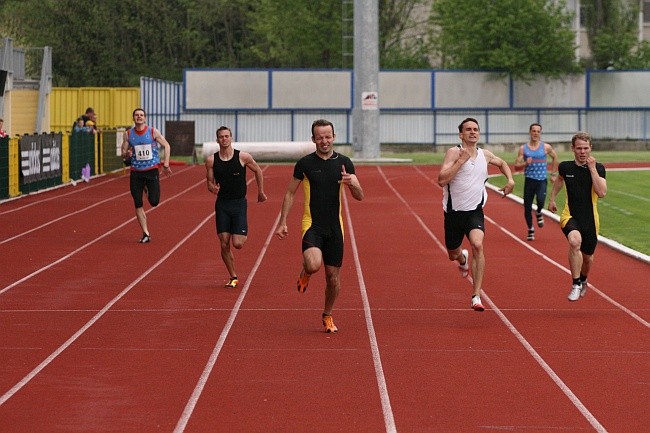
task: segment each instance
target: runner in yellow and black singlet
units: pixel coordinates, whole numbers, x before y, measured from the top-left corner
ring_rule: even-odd
[[[303,182],[305,201],[302,222],[302,249],[303,263],[296,287],[300,293],[304,293],[308,286],[311,275],[319,270],[324,264],[325,272],[325,302],[322,319],[326,332],[333,333],[339,331],[332,318],[332,310],[340,290],[340,271],[343,255],[343,226],[341,212],[341,199],[344,184],[348,188],[353,198],[360,201],[364,198],[364,193],[356,176],[353,163],[349,158],[333,151],[335,136],[333,123],[320,118],[312,123],[312,140],[316,147],[316,151],[300,159],[295,165],[293,175],[286,192],[282,205],[280,218],[276,228],[276,234],[280,240],[288,236],[287,218],[299,185]]]
[[[554,182],[549,203],[549,210],[554,212],[558,209],[554,199],[566,183],[566,201],[560,217],[560,225],[569,243],[569,261],[572,279],[572,287],[568,296],[569,301],[576,301],[585,296],[588,287],[587,278],[591,268],[598,238],[599,224],[599,217],[597,209],[598,198],[604,198],[607,192],[606,173],[605,167],[594,158],[591,153],[593,148],[590,135],[585,132],[578,132],[572,138],[572,150],[576,159],[572,161],[565,161],[559,164],[559,175]]]
[[[343,255],[343,238],[344,230],[341,217],[341,203],[340,198],[342,186],[339,182],[342,178],[340,167],[344,166],[347,173],[355,174],[354,165],[348,157],[335,152],[327,159],[323,159],[314,152],[300,159],[295,166],[293,177],[303,181],[305,200],[304,212],[302,220],[302,251],[312,247],[318,247],[323,253],[323,261],[325,265],[341,266]]]

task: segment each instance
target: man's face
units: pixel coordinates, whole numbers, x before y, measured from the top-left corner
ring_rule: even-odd
[[[232,137],[230,131],[226,129],[218,131],[217,136],[217,140],[221,148],[222,147],[226,147],[230,146],[232,141]]]
[[[592,145],[587,141],[580,139],[576,139],[574,145],[573,143],[572,149],[574,153],[576,161],[581,164],[585,164],[587,160],[591,153]]]
[[[471,143],[478,143],[480,136],[480,130],[478,124],[472,121],[467,121],[462,125],[462,130],[459,134],[459,138],[464,142]]]
[[[536,125],[530,129],[529,134],[531,138],[531,140],[535,141],[539,141],[541,134],[541,127],[540,127]]]
[[[327,125],[325,126],[316,126],[314,129],[314,134],[312,140],[316,145],[317,151],[321,154],[327,154],[332,151],[332,147],[335,139],[335,134],[334,134],[331,126]]]
[[[140,110],[138,110],[134,112],[133,117],[134,123],[137,125],[144,124],[146,117],[144,111]]]

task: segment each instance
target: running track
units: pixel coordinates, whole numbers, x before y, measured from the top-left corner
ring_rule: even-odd
[[[526,243],[521,205],[491,192],[486,208],[486,240],[485,313],[470,310],[471,280],[462,278],[443,250],[441,190],[436,183],[438,166],[359,165],[356,170],[367,196],[363,202],[345,199],[346,243],[341,292],[334,314],[339,334],[325,334],[321,324],[324,278],[322,269],[302,296],[294,288],[300,265],[299,222],[302,209],[301,191],[291,212],[289,238],[280,242],[272,235],[292,168],[288,165],[264,165],[267,203],[249,202],[250,236],[244,249],[235,252],[241,287],[235,290],[222,288],[227,276],[220,258],[213,216],[213,199],[205,187],[203,166],[176,167],[173,177],[162,179],[163,201],[148,214],[153,243],[142,245],[128,189],[128,177],[122,173],[0,204],[0,431],[5,432],[538,432],[639,432],[648,430],[650,389],[648,282],[649,265],[600,244],[586,297],[577,303],[568,302],[567,244],[556,223],[549,219],[534,243]]]

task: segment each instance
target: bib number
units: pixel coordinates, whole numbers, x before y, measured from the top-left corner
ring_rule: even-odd
[[[152,144],[144,144],[142,145],[136,145],[134,146],[136,161],[147,161],[153,159]]]

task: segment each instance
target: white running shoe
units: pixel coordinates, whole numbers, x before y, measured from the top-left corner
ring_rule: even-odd
[[[588,284],[587,281],[585,281],[581,283],[580,297],[584,297],[586,293],[588,288]]]
[[[579,300],[582,287],[581,283],[576,285],[574,284],[568,296],[568,300],[571,301],[575,301]]]
[[[473,310],[480,312],[484,311],[484,307],[481,302],[480,296],[476,295],[472,297],[472,301],[471,305]]]
[[[462,277],[465,278],[468,276],[469,272],[469,259],[468,250],[464,249],[462,249],[461,253],[465,260],[465,263],[461,266],[460,263],[458,267]]]

